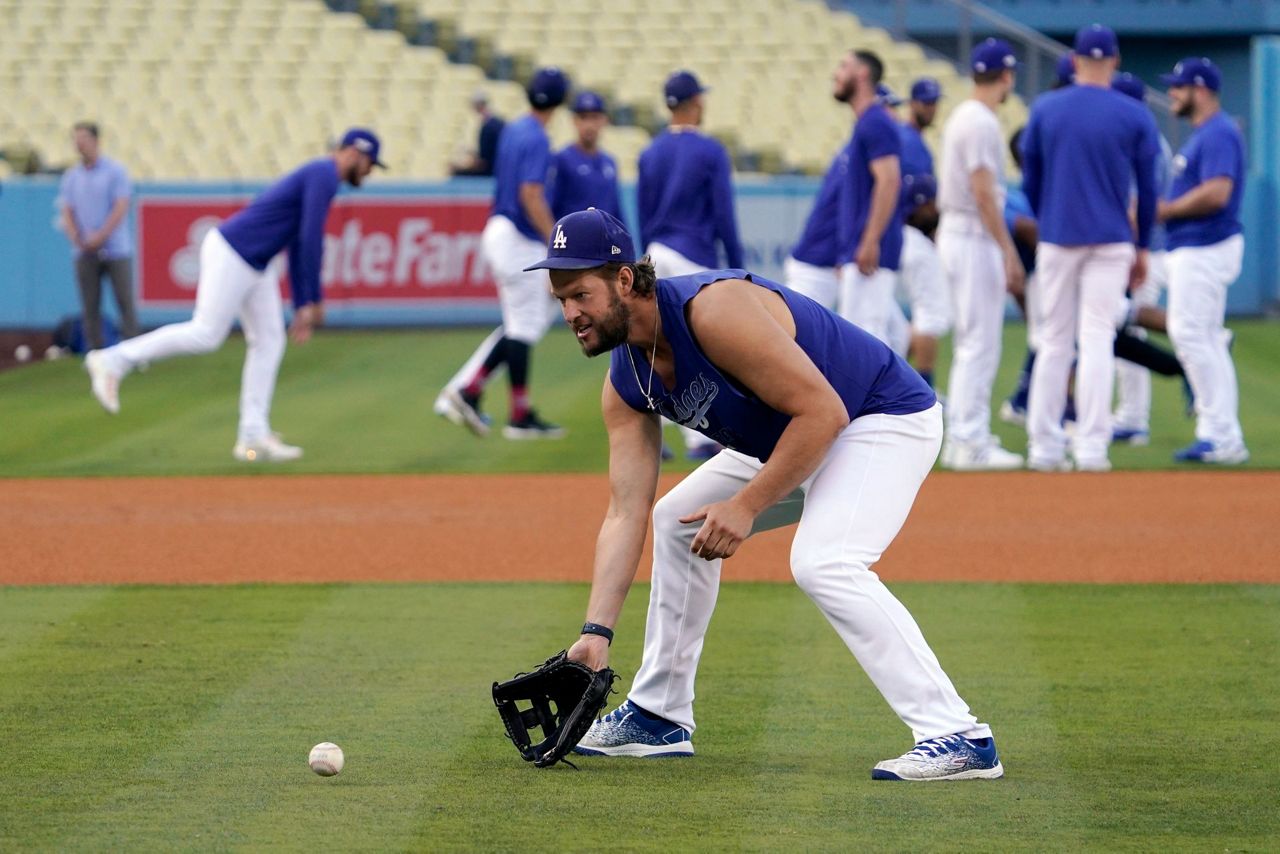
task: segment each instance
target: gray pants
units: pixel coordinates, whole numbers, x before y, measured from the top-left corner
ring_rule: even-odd
[[[130,258],[104,259],[94,255],[83,254],[75,259],[75,268],[82,304],[84,332],[88,349],[100,349],[104,345],[101,321],[101,282],[104,274],[110,278],[117,306],[121,316],[121,335],[126,338],[135,336],[139,333],[132,288],[132,264]]]

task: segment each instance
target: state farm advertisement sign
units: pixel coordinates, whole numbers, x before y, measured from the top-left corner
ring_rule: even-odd
[[[396,199],[371,197],[336,199],[327,221],[322,276],[325,300],[377,305],[395,302],[428,305],[444,301],[496,301],[496,289],[480,250],[480,237],[490,209],[488,201],[445,199]],[[143,198],[138,204],[139,262],[139,294],[142,304],[169,305],[194,302],[199,275],[199,249],[206,232],[244,206],[243,202],[190,199]],[[282,293],[287,293],[287,266],[283,255],[274,260],[282,279]]]

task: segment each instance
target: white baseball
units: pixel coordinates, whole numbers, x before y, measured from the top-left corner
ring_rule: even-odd
[[[14,354],[15,359],[19,362],[25,362],[29,361],[32,355],[32,350],[30,346],[26,344],[21,344],[15,349]]]
[[[310,751],[309,760],[309,766],[318,775],[328,777],[336,775],[343,769],[345,761],[342,749],[334,743],[324,742],[314,746]]]

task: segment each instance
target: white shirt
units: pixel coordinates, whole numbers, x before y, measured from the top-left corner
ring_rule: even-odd
[[[943,129],[938,204],[943,217],[948,213],[978,215],[978,207],[972,192],[970,180],[973,173],[981,169],[989,170],[995,179],[997,212],[1002,212],[1006,193],[1005,184],[1006,161],[1004,140],[996,114],[984,104],[969,98],[953,109]]]

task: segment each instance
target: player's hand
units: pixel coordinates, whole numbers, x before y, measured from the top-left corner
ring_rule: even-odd
[[[703,520],[702,526],[692,541],[691,551],[706,560],[731,557],[746,538],[750,535],[756,514],[743,506],[735,498],[702,507],[693,513],[679,519],[684,525]]]
[[[105,243],[106,237],[99,232],[94,232],[80,244],[83,251],[92,253],[100,250]]]
[[[1026,279],[1026,272],[1021,260],[1015,249],[1008,249],[1003,252],[1003,260],[1006,278],[1006,287],[1008,292],[1016,297],[1021,297],[1025,295]]]
[[[865,276],[871,276],[878,270],[880,261],[880,251],[879,244],[864,241],[859,244],[855,258],[855,263],[860,273]]]
[[[312,321],[313,327],[320,327],[325,325],[325,308],[323,303],[317,302],[310,305],[313,310],[313,314]]]
[[[1138,249],[1129,277],[1128,290],[1131,293],[1142,285],[1146,280],[1148,275],[1149,257],[1148,250]]]
[[[599,635],[591,634],[583,634],[567,652],[567,659],[582,663],[594,671],[598,671],[608,666],[609,658],[609,643],[607,639]]]
[[[1168,214],[1170,205],[1169,201],[1161,199],[1157,201],[1156,212],[1155,218],[1157,223],[1161,223],[1166,222],[1169,218]]]
[[[295,310],[289,330],[289,337],[296,344],[304,344],[310,340],[315,322],[315,304],[308,304]]]

